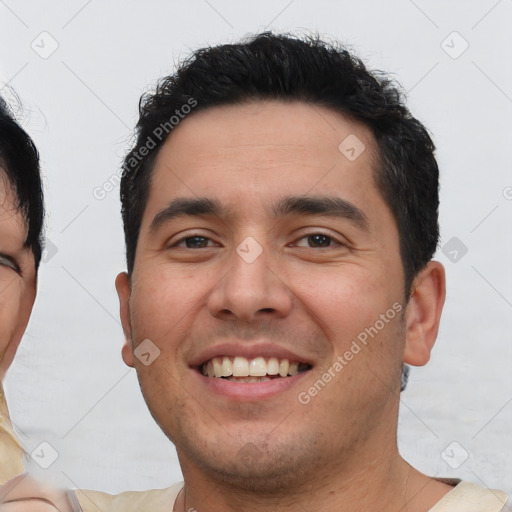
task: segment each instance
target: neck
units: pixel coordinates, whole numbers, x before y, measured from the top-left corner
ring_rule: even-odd
[[[181,454],[180,459],[186,487],[176,503],[175,512],[194,510],[201,512],[233,512],[241,510],[245,512],[262,512],[270,509],[276,512],[287,512],[309,510],[320,512],[336,510],[350,512],[374,511],[391,512],[402,509],[411,512],[427,512],[450,488],[419,473],[400,457],[395,446],[393,450],[370,452],[371,456],[351,458],[358,463],[348,465],[346,460],[338,460],[327,467],[312,469],[311,474],[291,486],[270,494],[248,490],[250,485],[244,487],[227,483],[225,479],[209,474],[191,463]]]

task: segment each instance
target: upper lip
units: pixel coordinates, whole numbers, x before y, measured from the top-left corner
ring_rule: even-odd
[[[274,357],[278,359],[287,359],[292,362],[305,363],[313,366],[311,358],[298,354],[286,348],[273,344],[265,343],[236,342],[232,343],[225,343],[213,345],[202,350],[193,356],[189,364],[193,367],[197,367],[216,357],[235,357],[239,356],[251,359],[258,357],[262,357],[267,358]]]

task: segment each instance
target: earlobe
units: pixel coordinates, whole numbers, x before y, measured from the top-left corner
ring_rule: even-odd
[[[125,363],[130,367],[134,367],[134,358],[131,334],[130,305],[131,288],[130,283],[130,278],[126,272],[121,272],[116,279],[115,284],[119,299],[120,305],[120,316],[125,339],[122,349],[122,357]]]
[[[414,279],[411,296],[406,309],[406,341],[404,355],[404,362],[414,366],[423,366],[429,361],[431,352],[437,337],[441,314],[446,294],[445,269],[439,262],[431,261]]]

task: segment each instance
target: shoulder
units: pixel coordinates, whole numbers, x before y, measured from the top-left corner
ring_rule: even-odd
[[[179,492],[183,486],[183,481],[164,489],[156,489],[145,491],[130,491],[115,495],[91,490],[76,490],[75,492],[83,512],[143,512],[147,511],[156,512],[168,512],[170,511]]]
[[[507,502],[508,497],[504,492],[497,490],[484,488],[474,483],[463,481],[457,485],[440,501],[428,512],[499,512],[503,510]]]
[[[7,405],[1,382],[0,380],[0,453],[1,457],[0,468],[0,485],[17,475],[23,472],[23,449],[13,429],[9,416]]]

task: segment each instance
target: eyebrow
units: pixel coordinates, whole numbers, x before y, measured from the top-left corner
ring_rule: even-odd
[[[272,206],[273,215],[278,218],[294,215],[315,215],[330,216],[349,220],[361,229],[369,230],[369,221],[363,211],[352,203],[336,196],[290,196],[281,199]],[[154,232],[164,224],[176,218],[186,216],[192,217],[209,216],[224,218],[232,216],[232,212],[215,199],[203,198],[176,198],[163,210],[156,214],[150,226],[150,232]]]
[[[349,220],[359,227],[365,230],[369,230],[369,222],[367,217],[362,210],[350,202],[341,198],[334,196],[291,196],[282,199],[273,206],[274,215],[277,217],[283,217],[293,214],[330,216]]]
[[[169,205],[155,216],[150,226],[150,232],[154,232],[164,224],[178,217],[188,216],[192,217],[205,216],[214,216],[221,217],[226,215],[226,210],[218,200],[205,198],[178,198],[171,201]]]

